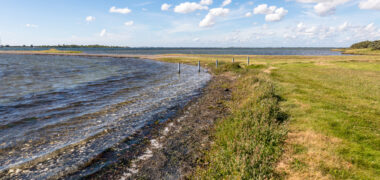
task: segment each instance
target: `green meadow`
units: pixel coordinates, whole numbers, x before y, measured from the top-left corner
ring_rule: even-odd
[[[195,64],[199,61],[215,75],[222,75],[234,78],[234,83],[224,85],[232,90],[232,100],[224,103],[230,111],[230,115],[224,119],[220,119],[213,130],[213,141],[210,148],[199,162],[199,166],[195,174],[195,178],[214,179],[364,179],[380,179],[380,56],[371,55],[361,56],[250,56],[251,65],[247,65],[247,56],[217,55],[168,55],[157,60]],[[219,67],[215,67],[216,58],[219,62]],[[233,57],[236,63],[231,62]]]

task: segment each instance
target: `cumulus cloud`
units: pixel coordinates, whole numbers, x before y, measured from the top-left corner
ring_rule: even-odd
[[[334,14],[337,6],[344,4],[352,0],[296,0],[297,2],[304,3],[316,3],[315,7],[314,5],[314,10],[317,14],[321,16],[325,16]]]
[[[375,10],[380,10],[380,0],[363,0],[359,3],[359,7],[360,9]]]
[[[200,3],[202,5],[211,5],[213,2],[213,0],[201,0]]]
[[[105,36],[107,32],[106,29],[104,29],[100,32],[99,36],[104,37]]]
[[[38,25],[32,24],[26,24],[25,26],[28,28],[38,28]]]
[[[184,14],[196,11],[197,10],[208,10],[208,7],[194,2],[184,2],[186,3],[182,3],[178,5],[174,8],[174,12],[178,13],[182,13]]]
[[[127,14],[131,12],[132,11],[128,8],[117,8],[114,6],[112,7],[111,7],[109,11],[110,13],[114,13]]]
[[[207,14],[203,20],[199,23],[199,27],[209,27],[214,25],[216,17],[223,16],[227,15],[229,13],[229,9],[225,8],[212,8],[214,9],[210,9],[209,13]]]
[[[123,24],[126,26],[132,26],[134,23],[134,21],[128,21]]]
[[[165,3],[161,5],[161,10],[164,11],[168,11],[171,6],[170,4]]]
[[[85,20],[88,22],[91,22],[95,20],[95,17],[91,16],[87,16]]]
[[[285,9],[281,7],[282,8],[278,8],[275,6],[269,6],[269,8],[267,4],[260,4],[262,5],[258,5],[255,9],[254,7],[254,14],[262,14],[266,15],[265,18],[265,20],[271,22],[280,21],[283,17],[287,15],[288,11],[288,10]]]
[[[232,1],[233,0],[224,0],[222,4],[222,7],[229,5]]]
[[[250,12],[248,12],[244,15],[247,17],[253,16],[252,15],[252,13]]]

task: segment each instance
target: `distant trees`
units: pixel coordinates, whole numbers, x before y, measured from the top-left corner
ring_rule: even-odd
[[[371,42],[371,43],[368,47],[374,50],[380,50],[380,40],[375,41]]]
[[[356,49],[367,48],[368,48],[368,47],[371,43],[371,41],[361,41],[363,42],[356,43],[352,45],[351,46],[350,48]]]
[[[380,40],[376,40],[378,41],[364,41],[357,43],[356,43],[350,46],[352,47],[349,48],[355,49],[370,48],[373,50],[380,50]]]

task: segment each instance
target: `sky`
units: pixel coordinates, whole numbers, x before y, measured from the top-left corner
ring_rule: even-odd
[[[82,45],[95,44],[137,47],[346,47],[358,41],[380,39],[380,0],[48,0],[0,0],[0,32],[1,44],[18,45],[41,45],[78,44]]]

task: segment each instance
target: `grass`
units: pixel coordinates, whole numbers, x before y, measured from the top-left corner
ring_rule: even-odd
[[[33,51],[31,52],[40,53],[55,54],[69,54],[82,53],[82,51],[65,51],[52,48],[52,49],[47,50]]]
[[[229,118],[219,120],[215,127],[213,144],[198,168],[196,178],[215,179],[266,179],[270,178],[301,179],[380,179],[380,57],[371,55],[363,56],[249,56],[254,65],[246,66],[246,56],[218,55],[169,55],[159,60],[174,62],[179,61],[195,65],[198,60],[216,74],[230,73],[236,77],[232,101],[226,103],[231,111]],[[285,111],[289,118],[284,125],[280,120],[285,117],[281,110]],[[219,60],[220,64],[219,68],[215,69],[215,59]],[[232,56],[237,63],[231,64]]]
[[[290,144],[299,143],[318,152],[313,154],[306,152],[300,156],[308,159],[310,165],[314,167],[316,171],[331,177],[340,178],[344,178],[349,177],[355,179],[375,179],[380,177],[380,139],[379,135],[380,123],[380,61],[370,62],[349,61],[345,62],[332,62],[329,64],[321,65],[313,62],[309,63],[300,63],[279,65],[277,70],[272,74],[272,78],[278,83],[279,93],[287,100],[283,105],[284,109],[292,116],[290,123],[291,131],[296,134],[300,132],[306,132],[311,133],[314,137],[305,141],[296,137]],[[330,147],[323,146],[319,143],[327,143]],[[319,142],[318,138],[322,138],[326,142]]]
[[[261,178],[270,178],[274,176],[274,166],[281,154],[281,145],[286,136],[286,131],[282,123],[286,116],[279,110],[279,97],[276,96],[274,86],[268,78],[254,70],[248,70],[239,77],[233,86],[236,87],[233,92],[233,100],[227,104],[232,114],[227,118],[218,122],[215,128],[214,139],[214,143],[211,149],[207,154],[205,162],[209,165],[204,168],[199,169],[197,175],[204,179],[211,179],[234,178],[242,179]]]
[[[230,63],[222,58],[217,69],[213,60],[208,57],[197,58],[214,73],[212,74],[221,75],[227,74],[236,78],[233,85],[229,85],[233,87],[232,101],[228,102],[224,102],[231,112],[230,116],[221,120],[216,124],[213,136],[213,144],[202,160],[195,176],[204,179],[239,178],[245,179],[258,178],[271,178],[275,176],[275,164],[281,156],[282,151],[281,146],[286,136],[286,129],[282,122],[286,119],[286,115],[280,111],[279,104],[280,99],[275,93],[275,88],[268,75],[261,71],[267,66],[263,65],[252,65],[248,66],[239,62],[235,63]],[[191,56],[186,58],[164,58],[160,60],[171,62],[180,61],[192,64],[197,63]]]
[[[340,51],[344,54],[361,55],[380,55],[380,50],[372,50],[371,48],[355,49],[347,48],[345,49],[332,49],[332,51]]]

